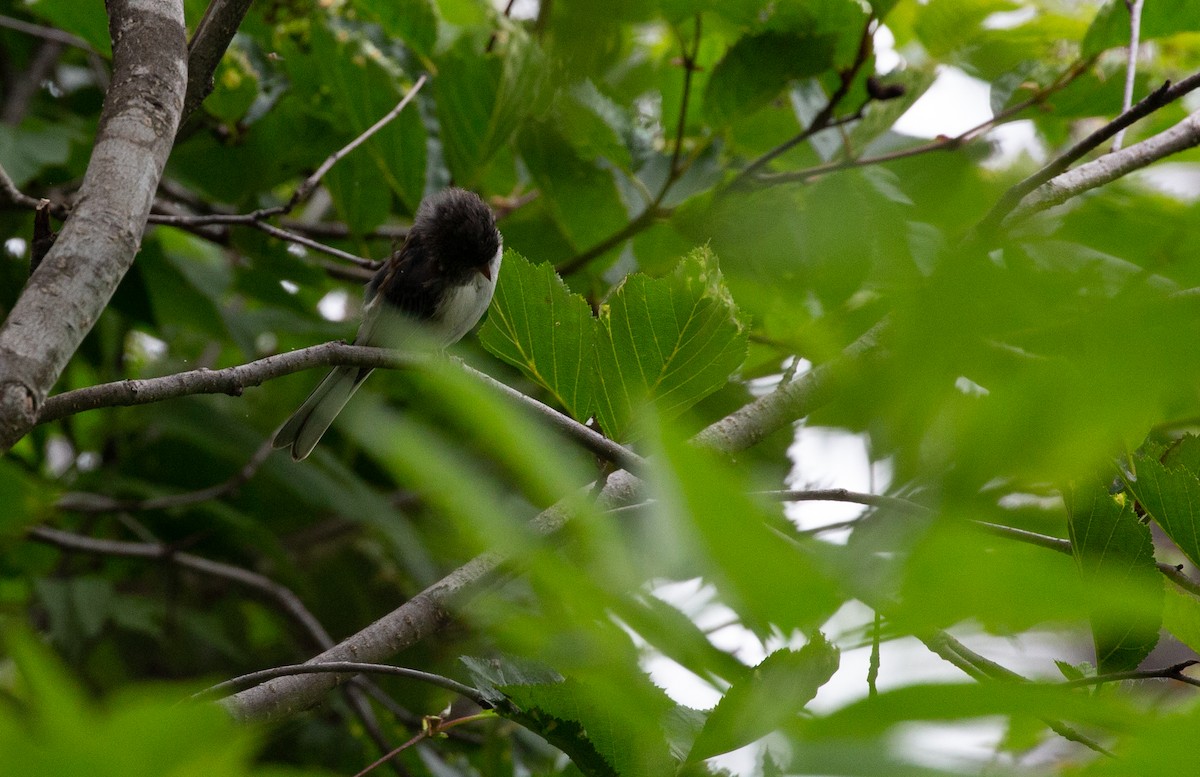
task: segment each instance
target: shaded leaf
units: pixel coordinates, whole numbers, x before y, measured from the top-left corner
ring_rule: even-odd
[[[832,64],[837,37],[830,35],[807,35],[778,31],[768,31],[743,37],[733,45],[713,70],[704,97],[705,112],[715,125],[726,124],[738,116],[755,111],[780,94],[791,80],[819,74]]]
[[[1155,564],[1153,545],[1149,528],[1137,518],[1131,500],[1112,496],[1103,484],[1096,482],[1066,493],[1072,548],[1092,600],[1092,628],[1096,649],[1098,673],[1104,674],[1134,669],[1150,652],[1157,642],[1162,620],[1163,582]]]

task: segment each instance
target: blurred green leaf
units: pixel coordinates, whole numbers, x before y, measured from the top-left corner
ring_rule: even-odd
[[[99,4],[89,4],[81,5],[71,0],[25,0],[24,7],[53,25],[74,34],[87,41],[96,51],[105,56],[111,56],[111,41],[108,29],[108,18],[103,6]]]
[[[1162,622],[1163,581],[1155,564],[1153,545],[1149,528],[1136,517],[1131,500],[1122,495],[1112,496],[1102,484],[1095,482],[1069,492],[1066,498],[1072,546],[1086,585],[1090,588],[1093,608],[1092,628],[1096,649],[1098,671],[1102,674],[1131,670],[1137,667],[1157,643]],[[1113,596],[1119,592],[1128,598],[1124,602]],[[1146,606],[1152,602],[1158,605],[1156,610]]]
[[[627,438],[630,424],[639,407],[652,400],[664,418],[672,419],[726,383],[745,358],[747,330],[718,270],[715,255],[707,248],[694,251],[668,278],[654,279],[639,275],[629,276],[600,310],[596,356],[599,381],[597,412],[602,427],[611,438]]]
[[[1200,7],[1193,3],[1161,3],[1147,2],[1142,7],[1140,21],[1140,37],[1142,41],[1165,37],[1178,33],[1200,31]],[[1094,56],[1109,48],[1128,46],[1130,37],[1130,21],[1129,10],[1124,0],[1108,0],[1099,10],[1083,38],[1082,51],[1083,56]]]
[[[704,96],[705,112],[713,124],[720,126],[728,123],[737,117],[761,108],[781,93],[790,80],[818,74],[832,64],[837,39],[830,34],[806,35],[790,32],[768,31],[744,37],[732,46],[714,69]]]
[[[656,441],[652,487],[658,502],[657,507],[679,534],[681,549],[690,554],[692,574],[700,574],[717,588],[723,602],[733,609],[742,623],[762,636],[773,626],[787,633],[795,629],[809,632],[831,615],[841,598],[822,566],[820,547],[803,539],[790,537],[777,508],[773,509],[747,492],[746,482],[719,459],[675,438],[668,429],[662,429]]]
[[[839,662],[838,650],[828,642],[820,632],[816,632],[805,646],[798,650],[782,649],[770,654],[756,667],[748,678],[731,686],[710,714],[688,757],[688,761],[698,761],[739,748],[760,738],[780,726],[792,721],[817,692],[836,672]]]
[[[549,265],[533,265],[511,249],[506,254],[488,317],[479,334],[481,343],[492,353],[518,368],[528,377],[551,392],[557,402],[579,421],[586,421],[591,416],[595,381],[593,358],[596,325],[586,301],[578,295],[572,294]]]

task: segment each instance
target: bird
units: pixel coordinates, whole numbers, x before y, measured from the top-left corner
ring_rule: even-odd
[[[425,342],[442,349],[460,340],[476,325],[488,308],[496,286],[502,257],[503,241],[491,209],[474,192],[452,187],[428,196],[419,205],[403,245],[381,266],[366,287],[362,319],[353,344],[394,348],[403,347],[419,329]],[[289,448],[293,460],[299,461],[307,457],[361,384],[372,373],[372,368],[340,366],[333,369],[278,431],[273,440],[274,448]]]

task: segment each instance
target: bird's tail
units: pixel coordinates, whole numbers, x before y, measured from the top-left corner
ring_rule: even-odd
[[[371,369],[354,367],[337,367],[328,374],[300,407],[276,433],[273,442],[275,448],[289,447],[293,460],[300,461],[308,456],[362,382],[370,373]]]

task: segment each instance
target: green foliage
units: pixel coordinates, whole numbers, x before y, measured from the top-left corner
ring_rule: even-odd
[[[144,679],[185,679],[196,685],[277,664],[305,661],[326,643],[369,627],[371,643],[407,647],[397,660],[472,684],[496,707],[476,719],[459,704],[442,720],[449,734],[398,756],[408,774],[717,775],[1159,773],[1189,762],[1196,706],[1104,675],[1155,668],[1161,630],[1200,650],[1200,598],[1178,576],[1200,567],[1200,204],[1166,193],[1156,171],[1105,184],[1052,210],[979,229],[981,220],[1012,185],[1121,110],[1129,11],[1121,0],[622,0],[515,4],[487,0],[289,0],[254,4],[214,76],[214,91],[181,129],[134,264],[53,391],[225,367],[352,336],[363,272],[343,254],[379,261],[394,251],[423,196],[451,184],[475,190],[495,208],[507,251],[489,315],[478,334],[409,370],[376,370],[310,458],[297,463],[261,447],[320,377],[312,370],[245,388],[130,407],[103,406],[38,426],[0,460],[0,615],[47,646],[14,636],[0,654],[0,769],[22,774],[278,774],[286,766],[354,775],[384,752],[342,696],[265,732],[263,748],[211,707],[176,703],[186,692],[144,689]],[[69,32],[94,52],[0,24],[0,164],[20,191],[69,210],[94,144],[111,55],[102,3],[0,0],[0,15]],[[1200,64],[1196,3],[1146,2],[1134,99]],[[996,119],[957,138],[908,136],[899,121],[955,68],[985,83]],[[806,457],[814,440],[853,440],[869,453],[873,488],[901,499],[862,505],[835,534],[779,490],[863,483],[862,466],[835,453]],[[463,361],[634,450],[646,465],[632,476],[463,368]],[[371,702],[389,749],[456,698],[443,687],[380,676],[374,681],[406,712]],[[283,206],[326,159],[384,116],[426,75],[405,109],[321,177],[313,198],[266,222],[304,237],[304,246],[228,217]],[[0,215],[0,315],[27,285],[32,212],[7,203]],[[928,724],[988,726],[995,750],[949,762],[912,736]],[[436,630],[379,634],[400,603],[436,602]],[[1181,121],[1192,103],[1172,103],[1129,129],[1136,143]],[[1016,121],[1035,141],[1007,155],[995,126]],[[57,547],[47,527],[79,539],[161,544]],[[871,696],[861,659],[878,634],[881,660]],[[185,3],[190,34],[208,3]]]
[[[256,740],[247,729],[237,727],[222,710],[207,704],[179,703],[187,693],[179,688],[132,687],[100,706],[90,701],[63,668],[27,635],[6,629],[6,649],[16,670],[8,682],[12,695],[0,710],[0,746],[6,755],[0,773],[9,774],[170,775],[210,774],[231,777],[255,775],[276,777],[314,775],[319,772],[252,767],[250,762]]]
[[[674,418],[723,386],[745,358],[746,328],[717,268],[716,257],[708,249],[698,249],[679,263],[672,275],[657,280],[638,274],[627,277],[593,319],[585,299],[570,292],[549,266],[535,267],[510,250],[489,317],[479,336],[484,346],[548,390],[557,403],[582,422],[594,413],[609,436],[622,440],[630,436],[630,424],[641,407],[652,400],[663,417]]]

